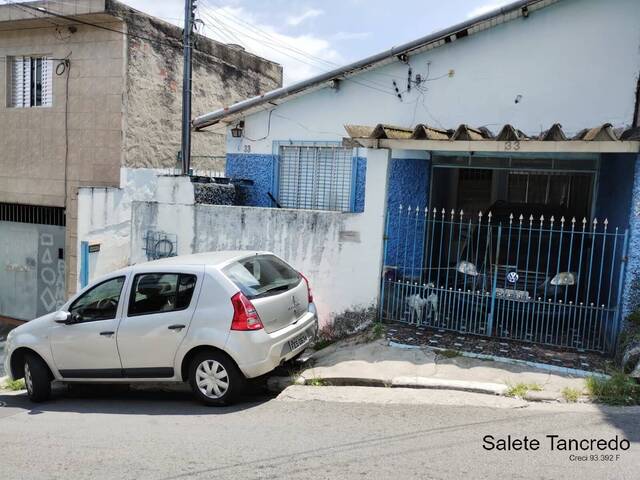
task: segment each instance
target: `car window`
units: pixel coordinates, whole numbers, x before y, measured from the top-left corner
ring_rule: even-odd
[[[148,273],[136,275],[133,285],[128,315],[140,315],[166,312],[184,309],[189,307],[196,283],[196,276],[188,274],[164,273]]]
[[[259,255],[240,260],[232,263],[223,269],[226,276],[250,299],[262,297],[277,294],[290,289],[298,285],[301,280],[300,274],[280,259],[272,255]]]
[[[73,302],[69,310],[71,314],[76,316],[80,322],[114,319],[116,317],[117,309],[123,285],[125,281],[125,276],[108,280],[97,285],[86,292]]]

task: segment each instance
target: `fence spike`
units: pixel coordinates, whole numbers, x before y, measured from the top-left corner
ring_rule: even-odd
[[[455,211],[453,208],[452,208],[450,213],[452,220],[455,215]]]
[[[408,205],[407,210],[409,213],[412,211],[412,207],[410,206],[409,207]]]
[[[524,218],[522,214],[520,214],[519,219],[521,225]]]
[[[399,206],[399,210],[402,211],[403,210],[403,206],[401,203]]]
[[[510,220],[513,220],[514,217],[512,213],[511,213],[509,217]]]
[[[442,208],[442,210],[441,212],[443,219],[446,212],[445,208]]]
[[[571,221],[572,225],[575,225],[576,221],[576,218],[574,217],[573,216]]]
[[[606,229],[606,225],[607,226],[609,222],[608,223],[608,218],[605,218],[605,219],[603,223],[605,226]]]
[[[534,218],[532,214],[531,214],[529,218],[530,224],[533,222]]]
[[[595,217],[593,221],[594,227],[598,224],[598,222],[597,217],[596,218]]]
[[[550,218],[550,223],[553,224],[555,220],[554,216],[552,215]]]
[[[583,222],[583,226],[586,225],[587,221],[586,217],[583,217],[582,224]]]
[[[480,210],[478,214],[479,218],[482,218],[483,215],[482,210],[481,212]],[[490,216],[490,211],[489,214]]]
[[[464,214],[463,209],[461,209],[460,212],[460,217],[462,218]]]
[[[562,216],[560,221],[561,221],[562,224],[566,223],[565,222],[565,218],[566,217]]]
[[[540,221],[541,226],[544,220],[544,215],[541,215],[540,220]]]

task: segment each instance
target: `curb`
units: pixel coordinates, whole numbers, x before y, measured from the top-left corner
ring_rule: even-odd
[[[524,396],[523,399],[527,401],[536,402],[561,402],[561,396],[552,394],[542,391],[527,391]]]
[[[404,388],[425,389],[436,389],[458,391],[462,391],[492,395],[503,396],[508,388],[506,385],[500,384],[439,379],[424,377],[395,377],[389,380],[376,379],[359,377],[321,377],[317,379],[303,379],[304,383],[300,382],[297,384],[303,384],[309,386],[313,385],[313,380],[321,380],[323,385],[336,386],[355,386],[378,387]]]
[[[440,389],[488,394],[493,395],[503,396],[508,388],[506,385],[494,383],[477,382],[454,380],[441,379],[426,377],[396,377],[392,379],[391,385],[394,387],[409,388],[419,388]]]

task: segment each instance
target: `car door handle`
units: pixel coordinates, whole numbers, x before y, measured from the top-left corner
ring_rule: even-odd
[[[177,324],[173,325],[168,326],[168,329],[173,330],[180,330],[185,328],[185,325]]]
[[[104,336],[110,336],[114,335],[115,332],[113,331],[104,331],[99,333],[101,334],[99,335]]]

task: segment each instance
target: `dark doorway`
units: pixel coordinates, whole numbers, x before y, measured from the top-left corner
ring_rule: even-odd
[[[434,167],[431,187],[430,204],[431,208],[444,209],[448,212],[461,210],[472,215],[491,210],[492,205],[502,202],[514,205],[521,205],[523,214],[536,214],[529,206],[546,206],[545,211],[549,211],[556,207],[562,214],[580,219],[591,217],[593,198],[594,172],[568,172],[525,170],[508,170],[465,168],[444,168]]]

